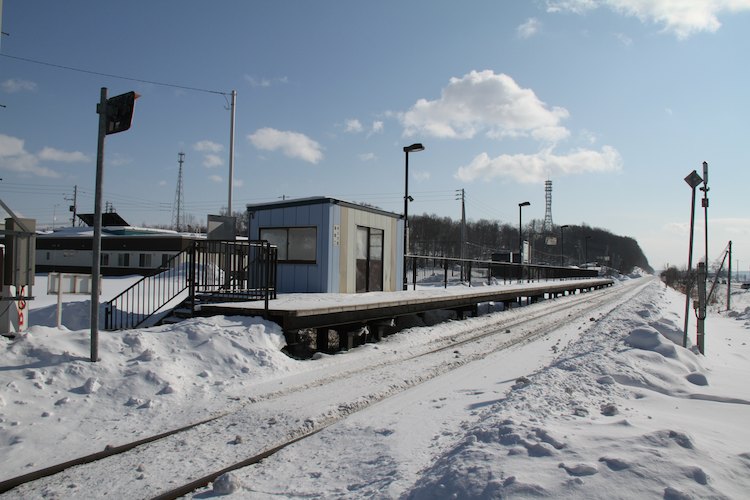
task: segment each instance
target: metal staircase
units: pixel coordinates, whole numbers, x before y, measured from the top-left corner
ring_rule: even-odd
[[[268,308],[268,301],[276,298],[276,280],[277,248],[266,241],[236,241],[194,240],[191,245],[105,304],[105,329],[110,330],[126,329],[152,325],[177,305],[189,311],[190,317],[194,314],[197,301],[239,301],[264,300],[266,312]]]

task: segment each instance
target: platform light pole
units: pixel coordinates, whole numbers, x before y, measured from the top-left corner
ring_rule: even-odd
[[[523,244],[522,231],[522,208],[526,206],[530,206],[530,202],[525,201],[518,204],[519,208],[519,263],[523,264],[522,253]]]
[[[687,271],[686,297],[683,339],[683,347],[687,347],[688,329],[689,321],[690,303],[692,288],[692,279],[691,275],[692,269],[693,245],[694,225],[695,208],[696,188],[704,181],[694,169],[684,180],[691,187],[692,193],[690,224],[689,249]]]
[[[409,153],[422,151],[426,148],[420,143],[411,144],[413,145],[402,147],[405,154],[405,184],[404,207],[403,253],[403,290],[407,290],[408,286],[407,281],[407,265],[408,243],[408,203],[413,199],[408,195],[409,161]]]
[[[560,266],[563,267],[564,265],[564,229],[568,228],[570,226],[568,225],[562,225],[561,227],[560,225],[561,240],[560,261]]]

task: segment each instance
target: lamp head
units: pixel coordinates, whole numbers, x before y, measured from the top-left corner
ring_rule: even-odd
[[[530,206],[530,202],[526,201],[524,202],[519,203],[519,207]]]
[[[423,151],[425,149],[423,145],[420,143],[416,143],[409,146],[407,146],[403,147],[403,151],[406,153]]]

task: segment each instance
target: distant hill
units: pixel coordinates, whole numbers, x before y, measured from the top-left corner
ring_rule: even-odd
[[[533,220],[523,227],[524,239],[530,241],[532,252],[532,263],[558,265],[564,260],[564,264],[578,266],[585,264],[610,266],[626,274],[637,267],[653,273],[652,268],[636,240],[630,237],[616,235],[604,229],[587,226],[570,225],[562,230],[562,242],[560,225],[547,232],[541,232],[541,221]],[[448,217],[424,214],[409,217],[410,235],[410,254],[460,257],[461,223]],[[505,251],[518,252],[518,226],[482,219],[478,221],[467,221],[464,254],[466,258],[473,259],[490,260],[493,253]],[[561,242],[564,247],[561,256]]]

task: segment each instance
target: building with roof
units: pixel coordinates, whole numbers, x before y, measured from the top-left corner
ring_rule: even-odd
[[[139,274],[146,275],[186,248],[197,238],[205,238],[205,235],[178,233],[174,231],[126,226],[102,226],[101,251],[101,274],[105,276],[118,276]],[[70,227],[52,232],[36,234],[36,273],[58,272],[75,273],[91,273],[93,232],[93,227]]]
[[[349,293],[375,291],[395,291],[401,289],[403,266],[403,216],[376,208],[327,197],[312,197],[247,205],[249,233],[247,238],[265,240],[278,247],[277,290],[282,293],[300,292],[315,293]]]

